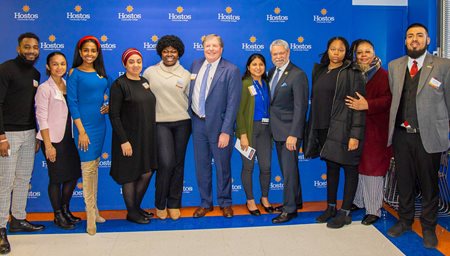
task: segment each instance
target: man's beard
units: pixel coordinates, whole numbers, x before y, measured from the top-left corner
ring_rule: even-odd
[[[407,47],[407,54],[410,58],[415,59],[416,59],[423,55],[427,50],[426,46],[425,48],[418,50],[409,50]]]
[[[25,63],[32,66],[33,65],[36,63],[39,57],[39,55],[36,56],[34,60],[28,60],[24,54],[19,54],[19,55]]]

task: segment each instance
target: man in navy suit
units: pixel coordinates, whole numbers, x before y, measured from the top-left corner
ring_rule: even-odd
[[[298,153],[300,142],[303,137],[303,132],[305,121],[306,112],[308,105],[308,82],[306,74],[289,60],[289,46],[286,41],[278,39],[272,42],[270,46],[270,50],[272,61],[275,66],[269,72],[271,96],[270,113],[270,124],[272,133],[276,148],[279,164],[284,178],[283,203],[280,214],[271,221],[275,224],[289,221],[297,216],[297,208],[301,203],[301,192],[300,179],[298,165]]]
[[[217,200],[225,218],[233,217],[231,190],[231,172],[230,163],[233,146],[232,136],[234,132],[234,126],[240,99],[242,85],[239,71],[236,66],[222,58],[223,42],[220,36],[211,33],[203,39],[204,58],[194,61],[191,67],[191,79],[188,110],[192,120],[192,131],[194,147],[194,155],[197,180],[201,201],[200,207],[195,210],[193,217],[198,218],[213,210],[212,187],[212,158],[216,167],[217,189]]]

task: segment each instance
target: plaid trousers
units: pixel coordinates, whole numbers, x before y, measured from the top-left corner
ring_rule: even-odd
[[[35,154],[36,133],[34,129],[30,130],[9,132],[5,132],[7,138],[10,145],[11,154],[7,157],[0,157],[0,228],[5,228],[9,218],[10,212],[17,219],[26,219],[26,211],[25,211],[31,176],[34,164]]]

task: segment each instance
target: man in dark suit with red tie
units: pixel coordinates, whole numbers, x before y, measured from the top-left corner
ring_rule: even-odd
[[[420,185],[422,200],[422,213],[420,218],[422,227],[424,247],[433,248],[437,246],[438,242],[435,232],[437,222],[438,202],[438,173],[440,165],[441,154],[448,149],[449,145],[450,82],[450,60],[437,57],[428,53],[427,48],[430,42],[427,29],[423,24],[416,23],[407,27],[405,43],[408,54],[389,63],[389,80],[392,97],[392,102],[390,112],[388,145],[393,144],[399,195],[399,221],[387,231],[389,236],[397,237],[410,230],[414,219],[415,190],[416,184]]]
[[[275,66],[269,72],[271,96],[270,113],[270,124],[272,133],[276,148],[279,164],[284,178],[283,203],[280,214],[271,221],[275,224],[289,221],[297,216],[297,205],[301,200],[301,191],[298,161],[299,146],[302,139],[305,122],[306,111],[308,106],[308,93],[309,93],[307,76],[302,70],[289,61],[289,56],[290,52],[288,42],[279,39],[272,42],[270,46],[270,50],[272,61]]]

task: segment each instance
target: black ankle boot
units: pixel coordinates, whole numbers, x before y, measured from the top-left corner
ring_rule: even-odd
[[[352,217],[350,211],[347,211],[347,212],[341,209],[337,214],[336,216],[330,219],[327,223],[327,227],[336,229],[341,228],[345,225],[347,225],[351,224],[352,220]]]
[[[0,254],[8,254],[11,250],[9,242],[7,238],[6,228],[0,228]]]
[[[66,219],[61,210],[58,210],[54,212],[54,217],[55,215],[54,221],[55,225],[63,229],[74,229],[75,227],[75,226],[70,220]]]
[[[69,205],[62,205],[61,212],[62,210],[62,213],[66,219],[75,224],[80,222],[81,220],[82,219],[75,216],[70,212]]]
[[[324,223],[328,221],[331,218],[336,216],[337,211],[335,206],[332,206],[328,205],[327,209],[319,216],[316,219],[317,222],[320,223]]]

